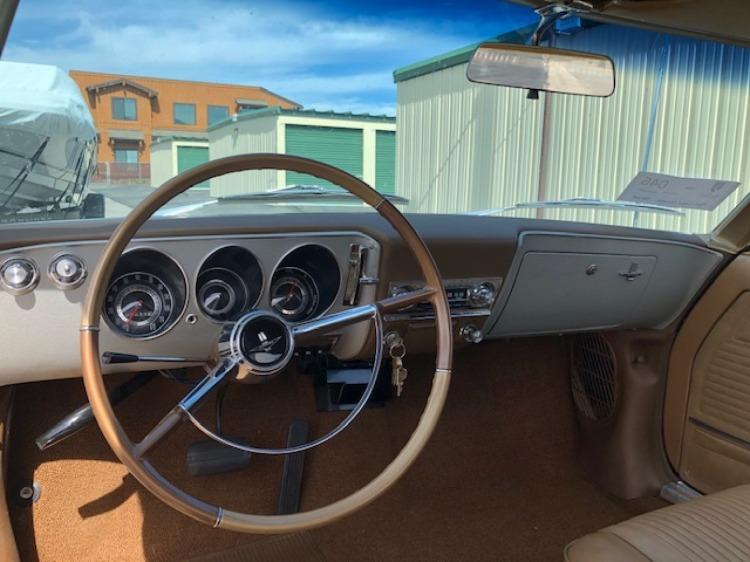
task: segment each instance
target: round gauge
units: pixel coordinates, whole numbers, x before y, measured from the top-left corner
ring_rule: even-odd
[[[319,296],[318,288],[312,277],[302,269],[289,267],[280,269],[276,272],[271,288],[271,307],[289,322],[296,322],[307,319],[312,315],[318,306]]]
[[[198,302],[201,311],[212,319],[218,321],[233,320],[246,310],[248,303],[248,292],[247,287],[238,274],[233,271],[223,268],[212,268],[201,273],[198,278],[197,283],[198,288],[197,292]]]
[[[165,331],[169,324],[174,312],[174,300],[171,290],[161,279],[148,273],[135,272],[124,275],[115,280],[109,287],[105,301],[106,319],[114,328],[131,337],[142,338],[150,337]]]

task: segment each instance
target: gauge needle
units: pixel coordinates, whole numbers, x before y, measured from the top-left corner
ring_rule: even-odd
[[[272,306],[276,306],[281,304],[285,304],[289,302],[295,297],[294,288],[293,286],[289,291],[286,296],[282,296],[272,299]]]
[[[122,308],[123,313],[127,314],[128,321],[132,321],[135,316],[140,309],[143,305],[143,301],[139,300],[134,301]]]
[[[208,309],[212,309],[213,305],[222,297],[219,293],[213,293],[205,299],[204,303],[204,307]]]

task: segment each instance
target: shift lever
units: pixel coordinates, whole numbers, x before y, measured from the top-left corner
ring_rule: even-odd
[[[35,442],[40,450],[46,450],[81,430],[91,423],[94,419],[91,407],[88,403],[78,408],[60,420],[52,427],[37,438]],[[128,397],[151,381],[157,374],[153,372],[143,372],[137,374],[129,380],[114,388],[108,392],[110,402],[113,406]]]

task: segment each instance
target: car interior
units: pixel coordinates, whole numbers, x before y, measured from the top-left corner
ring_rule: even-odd
[[[118,560],[265,561],[421,560],[606,561],[750,560],[750,226],[750,199],[744,197],[709,233],[694,233],[524,216],[411,213],[345,170],[300,156],[252,152],[212,160],[179,174],[154,190],[122,218],[0,221],[0,468],[0,560]],[[606,56],[557,50],[543,43],[551,20],[572,13],[592,20],[748,47],[750,10],[742,0],[563,0],[518,0],[540,15],[531,45],[481,44],[469,64],[466,80],[490,87],[522,88],[531,95],[608,96],[618,88],[617,69]],[[195,185],[225,174],[284,169],[334,182],[373,210],[259,214],[209,212],[187,218],[159,215],[170,201]],[[7,38],[18,2],[0,3],[0,46]]]

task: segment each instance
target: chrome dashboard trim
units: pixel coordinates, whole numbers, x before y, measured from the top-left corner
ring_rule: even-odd
[[[309,246],[318,246],[325,249],[333,258],[337,266],[339,277],[338,289],[329,306],[318,314],[316,316],[295,322],[290,322],[291,326],[302,322],[314,320],[320,318],[329,312],[339,299],[344,285],[342,270],[342,266],[335,252],[325,244],[308,242],[306,241],[288,249],[275,263],[268,283],[269,291],[272,285],[271,281],[276,273],[280,268],[282,262],[291,254],[301,248]],[[271,293],[267,294],[269,307],[270,305]],[[312,278],[308,271],[302,270],[306,273]],[[361,236],[369,237],[365,235],[359,234]],[[320,292],[319,286],[317,289]]]
[[[113,328],[106,317],[106,314],[102,310],[101,317],[110,329],[112,333],[127,340],[147,341],[156,339],[170,332],[183,318],[187,310],[190,299],[191,289],[188,276],[181,263],[171,255],[163,250],[147,245],[138,245],[131,247],[127,247],[118,260],[127,254],[140,250],[149,250],[164,255],[177,266],[182,276],[182,279],[185,284],[185,296],[184,301],[180,310],[173,321],[162,331],[154,335],[142,337],[135,337],[127,335],[122,332],[117,328]],[[107,289],[107,293],[113,281],[111,279]]]
[[[214,319],[204,313],[198,300],[198,286],[197,281],[207,261],[218,252],[226,249],[235,247],[243,249],[252,255],[256,262],[261,272],[261,287],[257,298],[254,303],[248,303],[248,309],[251,310],[258,307],[268,286],[266,273],[260,260],[255,253],[247,248],[229,243],[215,248],[203,257],[199,263],[192,278],[193,284],[189,295],[195,297],[198,310],[205,319],[219,325],[225,323]],[[232,271],[227,268],[223,268],[228,271]],[[244,285],[244,279],[240,278]],[[210,236],[209,239],[214,239]]]

